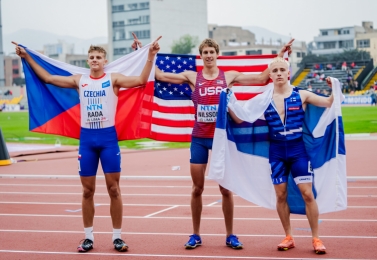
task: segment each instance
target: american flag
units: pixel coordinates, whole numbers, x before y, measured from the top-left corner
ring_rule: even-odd
[[[173,84],[155,80],[155,85],[152,118],[151,134],[150,138],[162,141],[191,141],[191,135],[194,122],[194,107],[191,98],[191,90],[188,84]],[[256,55],[254,56],[219,56],[217,62],[219,69],[226,71],[234,70],[246,74],[259,74],[265,70],[272,59],[278,55]],[[203,62],[200,56],[190,55],[164,54],[158,54],[156,62],[156,66],[164,72],[179,73],[187,70],[198,71],[203,70]],[[243,86],[235,84],[233,90],[238,100],[247,100],[264,91],[267,85],[258,85]]]

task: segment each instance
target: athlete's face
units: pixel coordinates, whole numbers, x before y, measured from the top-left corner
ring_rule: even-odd
[[[276,63],[272,63],[270,67],[270,77],[274,83],[275,84],[283,85],[287,83],[290,75],[290,72],[287,64],[283,62],[274,62]]]
[[[201,59],[202,58],[204,65],[205,66],[209,67],[217,65],[216,64],[216,62],[218,55],[216,52],[216,50],[214,47],[210,47],[206,46],[202,49]]]
[[[104,67],[107,62],[107,61],[103,52],[93,51],[88,54],[88,58],[87,62],[90,68],[90,69],[97,70],[103,70]]]

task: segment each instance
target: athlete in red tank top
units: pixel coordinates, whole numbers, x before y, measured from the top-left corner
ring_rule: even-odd
[[[193,129],[192,136],[203,138],[213,138],[216,124],[217,113],[217,109],[219,102],[220,93],[221,93],[223,89],[227,87],[225,76],[224,72],[220,70],[219,74],[216,78],[212,80],[208,80],[203,77],[202,71],[198,71],[195,87],[195,89],[192,93],[191,97],[194,104],[195,114],[195,123]]]

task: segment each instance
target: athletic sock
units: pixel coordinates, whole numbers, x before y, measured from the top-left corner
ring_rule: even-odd
[[[89,239],[94,242],[93,227],[87,227],[89,228],[84,228],[85,236],[86,239]]]
[[[113,235],[112,239],[114,242],[114,240],[119,238],[120,240],[121,238],[121,229],[113,229]]]

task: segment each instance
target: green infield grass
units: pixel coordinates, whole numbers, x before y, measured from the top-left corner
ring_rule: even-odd
[[[377,133],[377,106],[359,106],[361,107],[353,106],[342,106],[342,115],[344,127],[345,134],[366,133]]]
[[[0,127],[2,130],[3,136],[6,142],[22,143],[45,144],[54,144],[59,143],[62,145],[79,145],[79,141],[77,139],[69,138],[61,136],[46,134],[31,132],[29,130],[29,120],[27,112],[0,112]],[[159,142],[149,139],[139,139],[137,140],[131,140],[118,142],[121,148],[135,149],[152,148],[188,148],[191,144],[187,142]]]
[[[60,136],[36,133],[28,131],[28,112],[0,112],[0,127],[2,130],[3,136],[6,142],[46,144],[52,144],[59,143],[63,145],[79,145],[79,140]],[[377,106],[359,106],[361,107],[351,106],[349,107],[342,107],[343,120],[345,132],[346,134],[363,133],[377,133]],[[186,149],[191,144],[187,142],[158,142],[148,139],[137,140],[122,141],[118,144],[123,148],[134,149],[141,149],[145,147],[181,148],[185,147]]]

